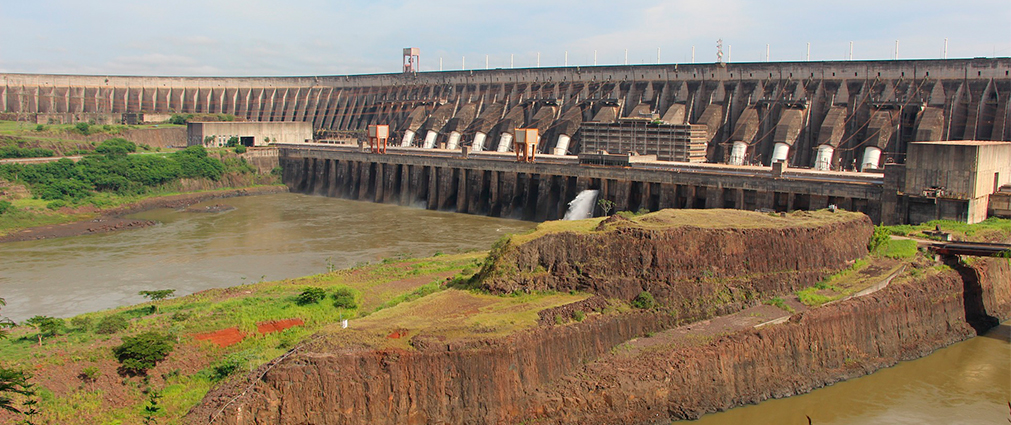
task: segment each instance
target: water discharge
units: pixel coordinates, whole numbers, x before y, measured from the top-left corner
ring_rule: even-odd
[[[598,190],[583,190],[569,203],[569,207],[563,218],[565,220],[577,220],[590,218],[599,192]]]

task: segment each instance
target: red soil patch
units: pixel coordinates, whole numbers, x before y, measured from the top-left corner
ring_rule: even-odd
[[[194,338],[198,340],[206,340],[218,345],[221,347],[225,347],[240,342],[246,335],[239,331],[238,327],[233,327],[212,332],[204,333],[194,334]]]
[[[304,324],[303,320],[299,318],[295,318],[293,319],[288,319],[276,321],[270,321],[257,323],[257,331],[261,334],[268,334],[268,333],[281,331],[296,326],[300,326]]]
[[[387,336],[387,339],[397,339],[408,336],[409,331],[406,329],[399,329],[394,331]]]

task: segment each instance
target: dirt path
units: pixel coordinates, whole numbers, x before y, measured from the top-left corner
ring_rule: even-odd
[[[34,240],[103,233],[115,231],[142,228],[155,224],[155,222],[146,220],[135,220],[122,218],[123,215],[159,208],[184,208],[196,203],[208,200],[241,196],[247,196],[288,192],[287,187],[277,185],[182,194],[169,196],[149,198],[133,203],[106,210],[100,211],[101,216],[95,219],[62,224],[34,227],[13,232],[0,237],[0,243]]]

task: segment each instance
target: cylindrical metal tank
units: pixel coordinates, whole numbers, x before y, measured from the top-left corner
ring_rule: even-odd
[[[513,139],[513,134],[509,133],[502,133],[501,136],[498,147],[497,148],[497,152],[508,152]]]
[[[834,149],[831,145],[823,144],[818,147],[813,169],[824,171],[830,170],[832,158],[834,153]]]
[[[730,165],[743,165],[747,150],[748,144],[742,141],[734,141],[732,147],[729,162]]]
[[[435,147],[436,140],[439,133],[433,130],[429,130],[426,135],[423,147],[426,149],[431,149]]]
[[[553,153],[556,155],[566,155],[569,143],[570,143],[570,136],[561,133],[558,137]]]
[[[880,160],[881,153],[881,149],[875,146],[868,146],[864,152],[863,159],[861,162],[861,171],[867,171],[870,169],[878,169]]]
[[[773,163],[781,161],[785,162],[788,157],[790,146],[785,143],[775,143],[771,163]]]
[[[484,150],[484,146],[487,135],[482,132],[476,132],[474,138],[472,145],[472,152],[480,152]]]
[[[458,148],[460,137],[461,139],[461,133],[457,131],[452,131],[449,136],[447,142],[446,149],[450,150],[454,150]]]
[[[402,141],[401,147],[407,147],[411,146],[411,144],[415,135],[415,132],[410,130],[405,130],[405,132]]]

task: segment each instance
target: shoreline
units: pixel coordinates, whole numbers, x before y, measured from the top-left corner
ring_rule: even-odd
[[[287,185],[275,185],[193,192],[164,196],[157,196],[99,211],[96,218],[52,225],[36,226],[18,230],[6,235],[0,236],[0,243],[17,242],[105,233],[123,230],[144,228],[157,223],[149,220],[135,220],[124,218],[122,216],[158,208],[183,208],[206,200],[289,192]]]

